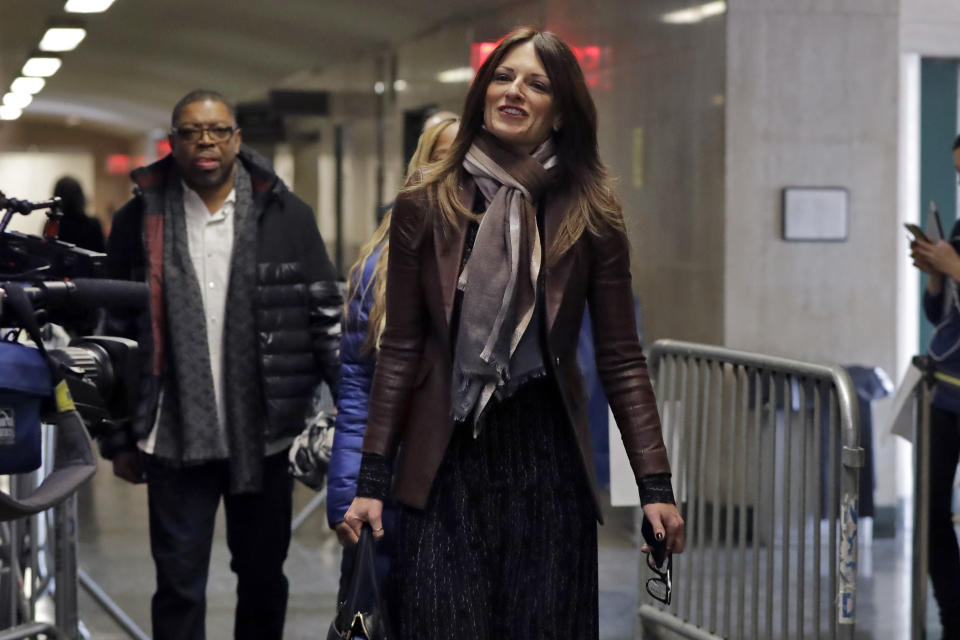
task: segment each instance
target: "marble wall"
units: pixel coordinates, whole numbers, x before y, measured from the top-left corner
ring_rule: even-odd
[[[901,50],[936,57],[957,57],[960,53],[960,3],[953,0],[900,0],[901,21],[900,26]]]
[[[898,270],[906,247],[899,222],[898,201],[899,52],[898,43],[898,7],[895,0],[865,3],[830,0],[779,1],[731,0],[728,13],[725,244],[725,342],[728,346],[813,361],[882,366],[892,377],[898,375]],[[782,239],[782,189],[787,186],[842,187],[848,190],[848,239],[843,242],[787,242]],[[895,439],[882,437],[886,405],[880,407],[873,454],[879,470],[876,503],[881,506],[896,504],[896,478],[906,471],[898,466]]]
[[[901,236],[897,225],[898,25],[896,2],[855,3],[827,0],[792,3],[732,0],[728,14],[726,155],[725,342],[728,346],[809,360],[876,365],[895,371],[896,318],[895,307],[896,258]],[[840,243],[794,243],[781,240],[782,189],[789,186],[842,187],[849,191],[848,240]]]

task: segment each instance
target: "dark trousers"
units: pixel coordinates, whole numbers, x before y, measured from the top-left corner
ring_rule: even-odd
[[[289,584],[282,570],[291,538],[292,500],[292,479],[289,473],[286,452],[264,458],[264,490],[256,494],[230,495],[228,463],[224,461],[180,468],[167,467],[150,456],[146,456],[151,551],[156,567],[157,589],[152,599],[153,636],[155,640],[201,640],[205,639],[206,588],[216,512],[222,496],[225,507],[228,545],[231,555],[231,569],[238,579],[234,637],[238,639],[278,640],[282,638]]]
[[[960,552],[952,518],[953,483],[960,454],[960,425],[957,414],[932,407],[930,430],[930,492],[929,573],[939,607],[941,620],[944,628],[944,638],[960,637]]]

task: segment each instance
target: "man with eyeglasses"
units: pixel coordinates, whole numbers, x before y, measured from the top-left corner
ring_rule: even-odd
[[[183,97],[172,110],[171,155],[132,173],[136,196],[117,213],[108,244],[108,264],[113,277],[146,281],[151,290],[148,312],[110,315],[109,332],[137,339],[142,355],[142,399],[132,426],[101,440],[101,453],[113,461],[114,474],[130,482],[147,482],[152,557],[156,565],[157,588],[152,600],[153,638],[160,640],[205,638],[205,593],[216,510],[223,498],[231,569],[238,575],[235,638],[281,639],[289,587],[282,568],[291,539],[292,481],[287,469],[287,448],[303,427],[315,387],[322,379],[336,393],[341,296],[311,208],[289,191],[262,158],[243,147],[232,106],[217,91],[197,90]]]

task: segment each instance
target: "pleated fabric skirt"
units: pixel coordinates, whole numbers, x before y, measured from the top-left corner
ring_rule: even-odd
[[[480,436],[475,440],[470,426],[458,425],[435,482],[426,511],[403,507],[397,525],[396,632],[401,640],[479,640],[513,638],[528,640],[595,640],[598,636],[597,525],[591,496],[574,437],[553,380],[542,377],[524,385],[511,396],[488,409]]]

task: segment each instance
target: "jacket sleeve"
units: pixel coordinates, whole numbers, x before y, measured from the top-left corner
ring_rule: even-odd
[[[338,395],[340,327],[343,300],[335,269],[329,258],[311,209],[297,199],[294,204],[288,204],[298,215],[297,231],[302,247],[301,257],[308,284],[308,300],[312,349],[321,377],[329,386],[335,399]],[[290,194],[289,199],[295,198]]]
[[[944,293],[942,290],[939,295],[933,295],[925,290],[923,294],[923,308],[926,318],[934,325],[938,324],[941,320],[943,311]]]
[[[938,295],[931,295],[925,289],[922,298],[923,311],[926,317],[932,324],[937,325],[942,321],[944,309],[945,294],[946,282]],[[948,240],[955,250],[960,254],[960,220],[958,220],[951,230],[949,239]],[[950,276],[944,276],[945,279]]]
[[[327,513],[329,526],[333,528],[344,519],[344,515],[356,493],[357,477],[361,462],[361,450],[367,419],[370,390],[374,368],[372,355],[361,352],[366,337],[370,311],[373,301],[372,288],[372,267],[377,262],[375,253],[366,264],[355,296],[348,301],[347,311],[343,317],[340,353],[341,360],[339,392],[334,440],[328,475]]]
[[[401,425],[406,416],[409,393],[423,353],[425,334],[424,296],[421,280],[421,247],[425,228],[422,204],[417,193],[403,193],[397,198],[393,211],[390,233],[386,294],[386,326],[381,339],[369,405],[369,413],[363,445],[363,459],[359,475],[357,494],[366,497],[385,498],[389,467],[395,454]]]
[[[134,198],[125,205],[115,214],[106,248],[106,270],[109,278],[119,280],[134,280],[138,279],[135,273],[135,255],[142,251],[141,237],[142,223],[142,201],[138,198]],[[121,308],[107,308],[101,333],[135,340],[139,338],[137,320],[140,310]]]
[[[640,492],[642,502],[674,502],[669,480],[670,469],[662,436],[660,419],[643,352],[637,336],[631,282],[628,241],[625,234],[611,227],[601,231],[600,235],[592,237],[588,299],[593,328],[597,372],[619,428]]]
[[[142,201],[135,197],[115,214],[107,246],[106,268],[109,278],[120,280],[137,280],[139,275],[135,273],[135,256],[142,251],[141,237],[142,221]],[[141,341],[141,325],[148,320],[143,317],[146,311],[124,308],[107,308],[100,331],[105,335],[111,335]],[[112,459],[118,453],[136,450],[136,440],[129,428],[103,431],[97,438],[101,456],[106,459]],[[149,360],[149,356],[141,346],[139,358]]]

